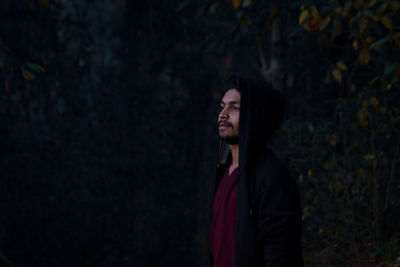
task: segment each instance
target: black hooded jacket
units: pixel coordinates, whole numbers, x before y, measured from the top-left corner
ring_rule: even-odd
[[[233,87],[238,89],[241,94],[239,125],[239,172],[237,180],[238,192],[237,221],[236,225],[234,267],[257,267],[266,266],[271,267],[286,266],[290,267],[303,266],[301,247],[301,207],[299,193],[297,185],[286,167],[267,146],[267,142],[280,125],[283,119],[284,103],[283,96],[270,85],[263,81],[251,81],[242,79],[237,76],[232,76]],[[218,186],[226,169],[231,163],[231,156],[228,145],[221,141],[220,146],[216,177],[212,183],[209,200],[209,223],[211,226],[213,201]],[[213,266],[213,259],[211,255],[210,266]]]

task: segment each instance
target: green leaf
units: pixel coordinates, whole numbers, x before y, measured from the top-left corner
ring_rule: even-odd
[[[241,3],[241,0],[232,0],[233,7],[236,9],[240,7]]]
[[[32,80],[36,77],[35,76],[32,72],[27,70],[23,68],[21,68],[22,73],[23,77],[27,80]]]
[[[386,37],[378,40],[373,43],[368,47],[371,49],[375,49],[379,48],[379,46],[385,43],[390,40],[390,36],[388,34]]]
[[[299,24],[302,24],[306,18],[307,18],[309,13],[307,9],[306,9],[302,11],[299,17]]]
[[[369,50],[366,48],[365,48],[361,50],[359,56],[360,60],[362,64],[368,64],[370,62],[371,58],[371,56]]]
[[[386,67],[384,73],[384,75],[387,75],[391,73],[395,68],[395,66],[394,65],[390,65]]]
[[[327,16],[329,17],[327,17],[324,19],[323,20],[320,27],[320,31],[321,31],[326,28],[329,23],[331,19],[331,17]]]
[[[320,13],[319,12],[317,8],[312,8],[311,12],[312,14],[313,19],[317,21],[321,19]]]
[[[243,7],[247,7],[251,5],[252,1],[253,0],[243,0]]]
[[[340,84],[342,81],[342,74],[340,70],[336,68],[332,70],[332,74],[336,81],[338,81]]]
[[[368,7],[372,7],[376,4],[377,0],[371,0],[369,4],[368,3]]]
[[[28,1],[30,8],[33,8],[34,6],[34,0],[28,0]]]
[[[215,14],[217,8],[219,3],[218,2],[214,2],[210,7],[210,9],[209,9],[211,14]]]
[[[241,18],[243,14],[243,10],[241,9],[239,10],[238,10],[236,14],[236,18],[239,19]]]
[[[292,88],[294,83],[294,76],[292,73],[288,75],[286,79],[286,83],[288,88]]]
[[[374,256],[378,255],[383,254],[383,249],[382,248],[378,248],[377,250],[372,253],[372,255],[376,255]]]
[[[46,6],[44,7],[49,8],[49,0],[39,0],[43,6]]]
[[[42,66],[32,63],[28,63],[30,62],[26,63],[27,66],[34,71],[39,72],[37,73],[44,72],[45,70]]]
[[[337,62],[337,64],[336,64],[338,68],[342,71],[347,71],[348,67],[347,69],[346,63],[345,65],[343,62]]]
[[[386,16],[382,16],[381,19],[382,24],[388,29],[391,31],[393,30],[393,26],[391,20]]]

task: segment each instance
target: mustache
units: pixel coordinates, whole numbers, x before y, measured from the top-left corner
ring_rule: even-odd
[[[233,128],[233,124],[229,122],[226,120],[219,120],[217,123],[217,125],[220,125],[221,123],[225,125]]]

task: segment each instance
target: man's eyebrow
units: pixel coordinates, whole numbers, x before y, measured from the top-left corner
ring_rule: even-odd
[[[229,101],[228,104],[240,104],[240,101]],[[221,104],[227,104],[223,101],[221,101]]]

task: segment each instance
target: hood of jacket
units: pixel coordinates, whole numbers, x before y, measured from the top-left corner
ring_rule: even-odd
[[[283,119],[284,111],[284,98],[282,93],[275,89],[272,85],[265,81],[259,80],[249,80],[233,74],[230,78],[231,88],[236,88],[241,94],[239,124],[239,167],[245,172],[252,168],[252,164],[255,164],[260,155],[266,148],[267,144],[271,137],[279,127]],[[231,159],[229,145],[221,140],[220,143],[218,161],[219,164],[227,164]]]

